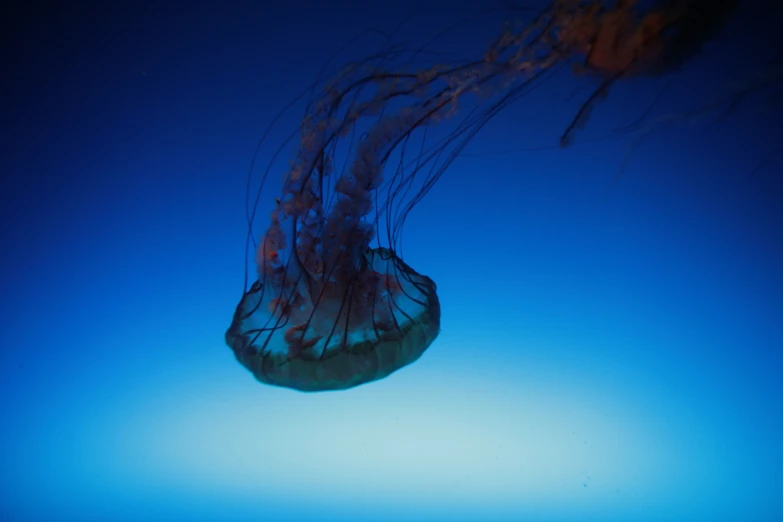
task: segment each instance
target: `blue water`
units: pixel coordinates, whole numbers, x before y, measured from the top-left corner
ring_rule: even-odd
[[[427,2],[382,3],[352,1],[336,7],[293,3],[100,3],[42,8],[33,2],[8,13],[2,144],[0,319],[0,518],[4,521],[577,521],[782,520],[780,478],[783,420],[783,158],[781,105],[764,105],[772,90],[757,94],[716,122],[720,109],[696,121],[675,121],[637,141],[638,133],[597,139],[639,117],[664,90],[652,113],[658,117],[702,106],[752,75],[777,52],[765,39],[780,39],[772,17],[734,24],[680,73],[657,79],[634,79],[616,86],[569,149],[556,148],[557,139],[591,89],[563,73],[504,112],[489,124],[410,216],[403,239],[405,262],[436,280],[443,310],[442,333],[420,360],[381,381],[337,393],[307,394],[258,384],[222,340],[242,291],[246,171],[264,127],[342,43],[369,26],[390,32],[405,20],[396,38],[415,44],[482,7],[482,3]],[[491,15],[461,26],[437,44],[460,55],[481,52],[499,27]],[[264,160],[299,121],[291,112],[260,154]],[[284,171],[274,171],[261,203],[265,217]],[[366,46],[347,50],[352,57],[374,51],[371,36]]]

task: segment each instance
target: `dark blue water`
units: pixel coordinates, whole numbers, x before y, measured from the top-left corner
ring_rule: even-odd
[[[783,172],[780,85],[754,91],[731,111],[731,93],[750,83],[781,48],[774,18],[747,9],[679,73],[618,83],[568,149],[557,148],[558,137],[593,87],[563,72],[503,112],[482,131],[413,213],[404,227],[404,258],[437,282],[443,313],[441,335],[419,361],[383,380],[340,393],[307,394],[261,385],[237,363],[222,337],[242,292],[246,174],[256,143],[271,119],[344,42],[367,27],[397,32],[398,41],[420,45],[441,29],[482,8],[482,3],[425,2],[410,15],[414,2],[365,5],[359,1],[334,5],[197,2],[18,6],[8,12],[3,80],[2,207],[0,366],[0,519],[10,521],[264,520],[269,521],[574,521],[779,520],[783,517],[779,480],[783,418]],[[503,19],[496,14],[461,25],[437,44],[457,56],[482,53]],[[641,116],[653,104],[654,129],[602,138]],[[259,153],[264,160],[300,121],[293,111]],[[261,215],[267,216],[284,170],[276,170],[261,197]],[[374,51],[378,36],[347,50],[346,59]],[[713,99],[723,102],[693,118],[665,118],[709,105]]]

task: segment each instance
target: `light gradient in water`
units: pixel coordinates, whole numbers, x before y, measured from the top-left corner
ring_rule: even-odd
[[[381,381],[340,393],[306,394],[260,385],[235,360],[222,339],[242,290],[245,172],[264,125],[314,76],[333,51],[366,26],[392,32],[415,4],[268,5],[193,3],[185,7],[168,4],[61,6],[37,14],[32,3],[9,15],[14,22],[3,141],[1,382],[0,519],[12,521],[264,520],[285,521],[566,521],[779,520],[783,513],[778,476],[781,462],[783,297],[782,172],[779,155],[750,173],[782,141],[779,109],[752,100],[717,124],[673,125],[637,144],[620,179],[616,178],[634,136],[589,141],[637,118],[665,87],[658,113],[697,105],[775,55],[765,44],[772,22],[757,20],[753,32],[736,23],[684,71],[668,80],[633,80],[614,90],[570,149],[550,148],[588,91],[561,75],[490,123],[410,217],[403,238],[405,262],[437,282],[443,311],[441,335],[419,361]],[[409,16],[396,38],[418,44],[482,5],[428,2]],[[480,52],[499,26],[491,15],[447,34],[438,46],[463,54]],[[272,201],[281,173],[275,172],[262,201]],[[299,122],[292,112],[278,138]],[[262,157],[278,145],[273,135]]]

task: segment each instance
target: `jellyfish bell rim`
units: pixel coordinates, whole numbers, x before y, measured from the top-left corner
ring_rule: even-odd
[[[381,247],[369,250],[364,254],[370,265],[376,259],[388,262],[419,290],[425,302],[416,315],[408,315],[398,329],[332,349],[316,357],[303,353],[292,357],[280,352],[272,351],[258,346],[259,334],[245,331],[245,322],[248,316],[246,305],[257,307],[252,302],[261,290],[263,284],[257,281],[243,295],[236,309],[233,320],[225,335],[226,344],[233,350],[237,360],[251,372],[257,380],[265,384],[297,390],[303,392],[317,392],[345,390],[384,378],[419,359],[435,340],[440,332],[440,305],[435,282],[430,278],[415,271],[391,249]]]

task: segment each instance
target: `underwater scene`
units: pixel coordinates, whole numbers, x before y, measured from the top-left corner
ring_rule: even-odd
[[[0,288],[4,308],[0,325],[0,521],[543,522],[783,521],[783,199],[783,3],[730,0],[498,0],[97,2],[33,1],[3,7],[4,51]]]

